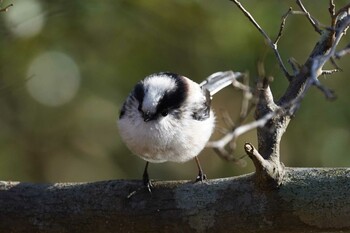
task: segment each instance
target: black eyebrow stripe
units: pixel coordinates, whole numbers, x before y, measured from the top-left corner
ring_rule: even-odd
[[[161,73],[156,74],[159,75],[165,75],[171,78],[175,81],[176,85],[176,88],[165,93],[163,97],[161,98],[157,107],[157,113],[161,113],[163,110],[170,109],[178,109],[186,99],[187,97],[188,91],[188,87],[186,81],[183,76],[173,73],[167,72],[163,72]]]

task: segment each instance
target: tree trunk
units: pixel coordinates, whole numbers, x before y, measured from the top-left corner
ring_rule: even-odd
[[[311,168],[286,168],[282,184],[276,189],[270,189],[262,190],[260,186],[256,184],[256,178],[254,174],[231,178],[208,180],[202,183],[194,183],[190,181],[164,181],[154,182],[154,188],[151,194],[144,188],[141,181],[126,181],[122,180],[85,183],[37,184],[14,182],[0,182],[0,232],[27,233],[37,233],[48,232],[52,233],[63,232],[105,233],[112,232],[289,232],[328,232],[350,230],[350,169],[342,168],[323,169]]]

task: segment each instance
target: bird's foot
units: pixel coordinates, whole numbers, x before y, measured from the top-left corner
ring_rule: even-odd
[[[153,186],[149,178],[148,172],[148,168],[149,162],[146,162],[146,164],[143,175],[143,182],[150,194],[151,192],[152,194],[152,190]]]
[[[152,193],[152,190],[154,186],[153,185],[151,181],[152,180],[147,179],[144,179],[143,182],[149,193]]]
[[[198,176],[196,178],[195,182],[197,182],[201,181],[201,182],[207,179],[206,174],[204,174],[201,172],[199,172]]]

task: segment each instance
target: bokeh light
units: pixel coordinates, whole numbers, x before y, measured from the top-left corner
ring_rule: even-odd
[[[8,11],[5,15],[6,24],[13,34],[19,37],[27,38],[28,37],[32,37],[36,35],[40,32],[43,27],[45,19],[40,2],[36,0],[23,0],[21,1],[17,1],[11,11]]]
[[[257,60],[264,64],[266,75],[274,77],[271,87],[275,100],[279,99],[289,85],[279,67],[273,52],[253,25],[230,1],[151,0],[139,1],[85,1],[3,0],[2,7],[13,4],[8,11],[0,13],[0,130],[0,175],[1,179],[42,182],[79,181],[91,181],[107,179],[140,179],[144,168],[144,161],[131,153],[121,141],[115,121],[126,97],[136,83],[147,75],[161,71],[171,71],[182,74],[198,82],[214,72],[229,70],[249,72],[251,87],[257,82]],[[350,93],[346,84],[350,71],[348,67],[349,55],[336,62],[344,70],[331,76],[319,77],[322,84],[336,92],[338,99],[332,102],[326,101],[322,93],[316,88],[310,89],[282,139],[281,160],[287,166],[309,167],[326,166],[350,166],[347,145],[350,141]],[[291,56],[301,64],[306,60],[319,38],[304,16],[295,15],[288,17],[283,35],[277,46],[287,69],[291,71],[287,61]],[[270,37],[274,38],[278,32],[282,16],[290,7],[299,8],[294,1],[263,1],[253,0],[243,3]],[[211,149],[205,149],[200,155],[200,161],[209,179],[244,174],[254,171],[254,165],[248,157],[243,157],[248,166],[244,167],[220,159]],[[218,124],[213,140],[223,135],[221,129],[232,127],[223,119],[226,111],[235,122],[239,118],[242,92],[228,87],[214,97],[213,104]],[[150,176],[155,179],[193,179],[197,173],[195,163],[191,161],[183,164],[174,163],[152,164],[150,168]],[[319,22],[329,26],[330,18],[328,13],[329,1],[319,1],[316,8],[313,0],[304,0],[305,6]],[[257,146],[256,130],[239,137],[233,157],[238,158],[246,154],[243,147],[245,142],[250,142]],[[336,2],[337,10],[346,5],[348,1],[340,0]],[[338,50],[350,42],[347,34]],[[254,112],[245,123],[253,120]],[[325,69],[334,69],[328,63]]]
[[[30,65],[27,74],[29,78],[27,84],[27,88],[32,97],[39,102],[48,106],[58,106],[69,102],[76,94],[80,85],[80,72],[75,62],[66,54],[59,52],[45,52],[34,59]]]

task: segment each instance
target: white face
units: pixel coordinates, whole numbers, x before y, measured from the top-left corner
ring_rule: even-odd
[[[156,112],[158,104],[161,98],[163,97],[167,90],[175,89],[176,87],[176,82],[172,79],[166,77],[162,75],[158,76],[156,76],[149,79],[144,80],[145,94],[142,105],[142,111],[145,112],[149,112],[153,114]]]

